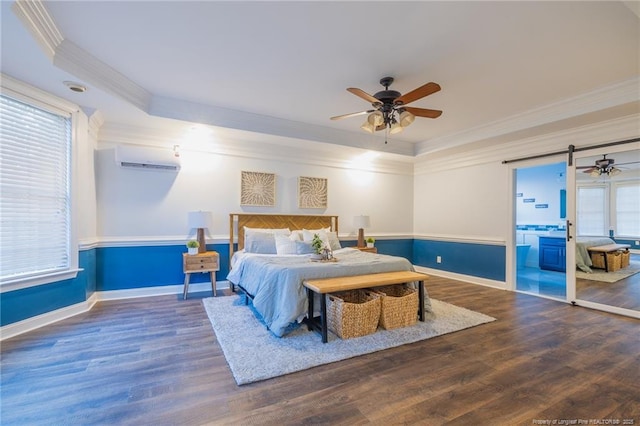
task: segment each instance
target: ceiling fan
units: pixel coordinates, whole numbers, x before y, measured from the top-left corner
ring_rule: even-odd
[[[596,160],[594,166],[577,166],[576,169],[586,169],[582,172],[588,174],[592,177],[598,177],[602,175],[614,176],[620,174],[622,170],[614,166],[615,160],[612,158],[607,158],[607,154],[603,154],[603,159]],[[622,163],[618,164],[619,166],[638,163],[636,162],[630,162],[626,163]]]
[[[349,92],[371,103],[373,109],[331,117],[331,120],[338,120],[351,117],[368,114],[367,120],[360,127],[367,132],[372,133],[389,128],[391,134],[399,133],[413,122],[416,116],[435,119],[441,115],[443,111],[411,107],[405,105],[439,91],[442,89],[437,83],[429,82],[403,95],[397,91],[388,89],[395,79],[391,77],[385,77],[380,80],[383,90],[371,95],[358,88],[346,88]]]

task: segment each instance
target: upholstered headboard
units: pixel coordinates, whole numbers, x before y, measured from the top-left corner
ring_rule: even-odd
[[[237,242],[237,251],[242,250],[244,245],[244,227],[255,228],[288,228],[291,230],[316,229],[330,227],[332,231],[338,232],[338,216],[322,215],[295,215],[273,214],[256,214],[230,213],[229,230],[229,258],[230,261],[234,253],[234,242]]]

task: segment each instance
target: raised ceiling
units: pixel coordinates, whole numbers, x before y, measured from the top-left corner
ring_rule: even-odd
[[[510,136],[580,125],[587,115],[592,122],[639,113],[640,20],[636,2],[461,2],[315,2],[49,1],[2,2],[2,72],[82,105],[87,111],[99,110],[106,124],[150,128],[193,121],[218,127],[226,136],[278,143],[321,143],[379,150],[410,157],[488,139],[508,140]],[[439,119],[419,118],[401,134],[389,135],[386,145],[383,131],[372,135],[360,131],[361,117],[331,122],[328,117],[368,109],[369,104],[344,90],[354,86],[372,94],[383,88],[377,82],[386,75],[396,78],[392,88],[405,93],[431,80],[442,85],[442,90],[411,105],[445,111]],[[83,83],[90,89],[84,94],[70,92],[61,82],[70,79]]]

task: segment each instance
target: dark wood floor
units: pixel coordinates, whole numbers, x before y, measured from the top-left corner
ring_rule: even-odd
[[[589,280],[576,278],[576,294],[578,299],[601,303],[607,305],[640,311],[640,272],[629,277],[613,283]],[[640,255],[632,253],[631,257],[634,268],[640,265]]]
[[[497,317],[497,321],[471,329],[241,387],[236,385],[199,299],[181,300],[178,295],[103,302],[89,312],[5,341],[1,350],[1,423],[5,425],[163,424],[182,425],[219,424],[317,424],[532,425],[537,420],[589,420],[614,419],[622,424],[627,418],[640,425],[640,321],[537,297],[432,277],[427,284],[432,297]]]

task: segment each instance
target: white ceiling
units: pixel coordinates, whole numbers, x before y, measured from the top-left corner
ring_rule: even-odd
[[[640,88],[640,21],[637,2],[549,2],[381,2],[351,2],[83,1],[19,2],[30,21],[18,18],[12,1],[2,1],[2,72],[82,105],[87,111],[100,110],[106,125],[129,125],[149,128],[178,125],[173,119],[215,125],[223,136],[272,142],[323,143],[380,150],[411,157],[485,139],[508,140],[508,136],[581,125],[587,116],[591,122],[639,113]],[[396,78],[391,88],[405,93],[432,80],[442,85],[442,90],[410,105],[445,111],[439,119],[419,118],[400,135],[390,135],[385,145],[383,131],[373,136],[360,131],[362,116],[333,122],[328,117],[368,109],[371,105],[345,90],[355,86],[371,94],[382,89],[378,80],[386,75]],[[84,95],[71,92],[62,84],[64,80],[79,81],[90,88]]]

